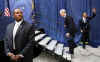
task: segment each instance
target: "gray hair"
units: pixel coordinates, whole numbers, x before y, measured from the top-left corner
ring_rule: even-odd
[[[67,11],[65,9],[61,9],[60,12],[60,13],[65,12]]]

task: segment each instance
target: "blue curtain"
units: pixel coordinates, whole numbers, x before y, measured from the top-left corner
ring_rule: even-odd
[[[0,16],[0,40],[3,40],[4,38],[7,25],[13,21],[13,18],[12,17],[8,17]]]
[[[0,11],[4,11],[4,0],[0,0]]]
[[[24,19],[30,23],[32,23],[32,12],[34,8],[32,8],[32,5],[34,5],[34,1],[33,3],[34,0],[9,0],[10,4],[10,9],[12,14],[14,12],[12,11],[16,8],[19,8],[23,11]]]
[[[99,23],[100,25],[99,20],[100,14],[98,14],[98,13],[100,10],[99,4],[98,2],[100,1],[94,0],[96,1],[92,0],[76,0],[78,1],[74,0],[35,0],[35,9],[37,17],[36,18],[37,21],[40,22],[38,26],[38,27],[43,28],[45,29],[46,33],[54,39],[58,40],[58,42],[64,43],[66,46],[67,44],[66,40],[68,39],[65,39],[64,34],[64,26],[63,28],[64,23],[63,19],[59,16],[59,10],[63,8],[67,10],[68,14],[69,15],[73,17],[74,19],[74,21],[78,29],[79,29],[79,23],[78,25],[79,20],[81,17],[82,12],[84,12],[84,11],[88,13],[89,16],[91,16],[91,9],[95,7],[96,8],[97,8],[97,15],[91,22],[91,35],[90,33],[91,43],[90,41],[91,45],[100,45],[100,37],[99,39],[100,35],[100,32],[99,25],[100,27]],[[78,33],[76,39],[75,38],[76,42],[77,43],[78,43],[81,35],[79,34],[81,33]]]
[[[99,7],[100,3],[99,4],[100,1],[96,0],[97,1],[91,0],[92,2],[91,3],[93,8],[94,6],[97,10],[97,14],[95,18],[91,21],[91,36],[90,34],[91,38],[91,44],[94,46],[99,46],[100,44],[100,19],[99,21],[100,17],[100,5]]]

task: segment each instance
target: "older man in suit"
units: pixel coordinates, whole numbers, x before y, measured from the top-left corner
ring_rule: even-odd
[[[72,17],[70,15],[69,17],[65,9],[61,9],[60,11],[60,15],[65,19],[64,22],[64,26],[66,34],[65,33],[66,38],[70,39],[68,40],[69,50],[71,54],[74,54],[74,49],[76,46],[76,45],[73,39],[74,39],[75,35],[75,34],[77,31],[75,24]]]
[[[32,62],[33,54],[33,47],[35,46],[34,37],[34,26],[33,26],[27,22],[23,19],[23,14],[21,10],[21,9],[18,8],[14,10],[13,16],[15,20],[14,22],[8,25],[5,36],[4,41],[6,55],[10,57],[11,61],[12,62]]]

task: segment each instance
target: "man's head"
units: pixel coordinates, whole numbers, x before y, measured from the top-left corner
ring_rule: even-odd
[[[86,12],[83,12],[82,15],[82,17],[87,18],[87,16],[88,16]]]
[[[60,16],[64,17],[68,14],[67,13],[65,9],[61,9],[60,12]]]
[[[18,8],[16,9],[14,9],[13,15],[16,21],[19,22],[22,18],[23,20],[23,12]]]

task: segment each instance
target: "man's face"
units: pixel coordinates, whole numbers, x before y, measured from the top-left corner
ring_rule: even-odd
[[[21,10],[19,9],[15,9],[14,12],[13,17],[14,15],[15,20],[19,22],[23,17],[23,14]]]
[[[66,17],[66,11],[62,11],[60,14],[60,16],[64,17],[65,15]]]
[[[87,18],[85,17],[87,17],[87,13],[85,11],[83,14],[83,17]]]

